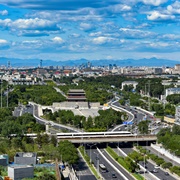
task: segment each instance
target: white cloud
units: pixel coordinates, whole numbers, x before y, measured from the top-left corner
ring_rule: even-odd
[[[92,30],[94,27],[93,25],[88,23],[82,23],[84,22],[80,23],[80,29],[86,31]]]
[[[109,42],[113,39],[112,38],[100,36],[100,37],[95,38],[92,40],[94,44],[103,44],[107,42]]]
[[[152,13],[151,11],[151,14],[147,16],[148,21],[149,20],[156,21],[167,20],[171,20],[175,19],[175,16],[174,15],[164,14],[161,13],[157,11],[153,11]]]
[[[42,19],[37,18],[33,19],[29,18],[31,19],[18,19],[14,21],[13,21],[10,19],[0,20],[0,25],[2,26],[18,29],[45,29],[43,30],[48,29],[57,29],[57,27],[53,21]]]
[[[158,6],[168,1],[166,0],[141,0],[144,4],[156,6]]]
[[[0,11],[0,15],[4,16],[7,15],[8,15],[8,11],[6,10],[2,10],[4,11]]]
[[[10,20],[12,19],[6,19],[4,20],[0,19],[0,26],[5,27],[9,27],[12,21]]]
[[[68,36],[70,37],[77,38],[78,38],[82,35],[75,33],[72,34]]]
[[[110,6],[111,11],[114,13],[120,13],[126,11],[130,11],[132,8],[130,6],[123,4],[117,4],[119,5]]]
[[[54,37],[52,40],[57,43],[63,43],[65,41],[60,37]]]
[[[136,39],[141,38],[150,38],[155,36],[156,34],[152,32],[148,31],[141,30],[137,29],[123,28],[118,29],[120,30],[121,34],[121,36],[123,36],[133,38],[138,38]]]
[[[11,24],[14,24],[12,25],[21,29],[30,29],[28,28],[32,29],[30,28],[34,29],[38,27],[43,27],[41,28],[45,27],[43,28],[47,27],[52,26],[53,22],[52,24],[52,21],[41,19],[36,18],[34,19],[19,19],[15,21]]]
[[[97,36],[101,36],[102,34],[102,32],[93,32],[95,33],[90,33],[89,36],[93,37]]]
[[[112,59],[114,58],[110,55],[109,55],[105,58],[109,60]]]
[[[180,14],[180,2],[177,1],[171,5],[169,5],[168,4],[167,9],[170,14]]]
[[[1,39],[0,40],[0,44],[7,44],[8,43],[7,40]]]
[[[165,34],[161,36],[160,35],[160,39],[167,40],[179,40],[180,39],[180,35],[174,34]]]
[[[167,47],[169,47],[169,43],[162,42],[158,42],[154,43],[155,42],[149,44],[149,45],[154,48]]]

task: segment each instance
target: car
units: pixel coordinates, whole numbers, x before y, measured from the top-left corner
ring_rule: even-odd
[[[158,170],[157,169],[153,169],[152,173],[153,172],[154,173],[158,173]]]
[[[159,169],[161,167],[157,165],[154,166],[155,169]]]
[[[113,172],[112,174],[112,178],[117,178],[116,174]]]
[[[170,174],[167,172],[165,172],[165,175],[168,176]]]

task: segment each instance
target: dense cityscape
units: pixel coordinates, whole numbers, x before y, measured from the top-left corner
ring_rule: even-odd
[[[176,0],[65,0],[0,0],[0,180],[180,180],[180,174],[180,43],[180,2]]]
[[[179,162],[180,148],[179,143],[180,133],[180,108],[179,104],[180,100],[180,81],[179,77],[180,69],[180,65],[178,64],[171,68],[151,67],[120,67],[113,65],[98,67],[92,66],[90,62],[76,67],[43,67],[41,60],[40,66],[26,69],[21,67],[17,68],[11,66],[9,61],[7,67],[1,67],[1,99],[0,118],[1,146],[0,151],[1,177],[5,179],[87,179],[166,179],[178,179],[180,170]]]

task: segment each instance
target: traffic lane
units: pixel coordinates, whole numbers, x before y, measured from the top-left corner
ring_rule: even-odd
[[[112,149],[118,154],[121,156],[125,157],[125,155],[117,148]],[[153,179],[152,175],[148,173],[148,175],[146,172],[145,177],[146,175],[147,179]],[[141,170],[140,169],[139,174],[142,174],[143,173],[144,175],[144,171]],[[132,148],[129,152],[129,153],[133,151]],[[144,166],[143,165],[143,167],[144,167]]]
[[[120,180],[124,180],[124,178],[117,172],[116,171],[105,159],[101,156],[97,150],[93,150],[91,155],[92,161],[94,164],[97,170],[99,169],[99,172],[105,180],[109,180],[114,179],[112,176],[113,173],[115,173],[116,177],[116,179]],[[103,173],[100,169],[101,168],[97,167],[97,164],[104,164],[107,169],[107,172]]]
[[[123,106],[119,104],[119,102],[115,102],[115,103],[113,103],[113,105],[120,107],[128,111],[135,115],[135,116],[137,116],[137,119],[141,118],[140,119],[143,119],[144,116],[144,113],[136,109],[133,109],[127,106]],[[130,116],[131,116],[131,115]],[[132,118],[132,117],[131,117]],[[136,118],[136,117],[135,118]]]
[[[160,179],[175,180],[177,180],[175,178],[170,175],[166,176],[168,175],[165,175],[165,173],[166,171],[161,170],[163,169],[158,169],[158,172],[154,173],[153,172],[154,168],[155,169],[153,164],[151,162],[147,162],[149,163],[146,163],[146,169],[151,172],[157,177]],[[133,151],[132,148],[121,148],[121,150],[127,154],[128,154]],[[140,163],[144,168],[144,162],[140,162]]]
[[[81,156],[79,154],[78,169],[77,167],[75,168],[77,177],[82,180],[96,180],[96,177],[93,175],[89,169],[89,168]]]
[[[151,147],[149,146],[147,146],[146,149],[150,151],[152,153],[162,158],[168,162],[171,162],[172,164],[172,160],[166,156],[160,153]],[[175,162],[173,162],[175,166],[180,166],[180,161],[179,163]]]
[[[119,147],[124,153],[128,155],[129,154],[133,152],[133,150],[134,149],[130,148],[121,147],[121,144]],[[123,145],[124,147],[124,144]]]
[[[134,180],[134,179],[130,174],[130,173],[126,171],[118,164],[110,157],[106,151],[102,151],[105,152],[103,154],[111,163],[112,164],[126,177],[129,179],[127,180]]]
[[[54,121],[50,121],[40,118],[38,115],[38,106],[36,105],[32,105],[34,106],[33,109],[33,114],[35,118],[37,123],[44,124],[45,125],[47,123],[51,123],[53,127],[56,127],[58,129],[66,129],[71,132],[78,132],[76,129],[71,127],[71,128],[67,126],[53,122]]]
[[[144,164],[144,162],[140,161],[142,162],[139,162],[142,166],[146,168],[146,170],[152,173],[157,177],[160,179],[173,180],[177,180],[175,178],[170,175],[166,175],[165,172],[167,171],[164,171],[160,168],[155,168],[155,166],[150,162],[148,162]],[[153,172],[153,170],[157,170],[157,172]]]

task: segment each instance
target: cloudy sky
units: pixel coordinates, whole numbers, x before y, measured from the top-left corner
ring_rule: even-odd
[[[29,59],[34,58],[46,60],[46,59],[57,60],[64,60],[85,58],[89,60],[104,59],[124,59],[131,58],[135,59],[156,57],[174,60],[180,60],[180,1],[172,0],[0,0],[0,57],[16,58]]]

